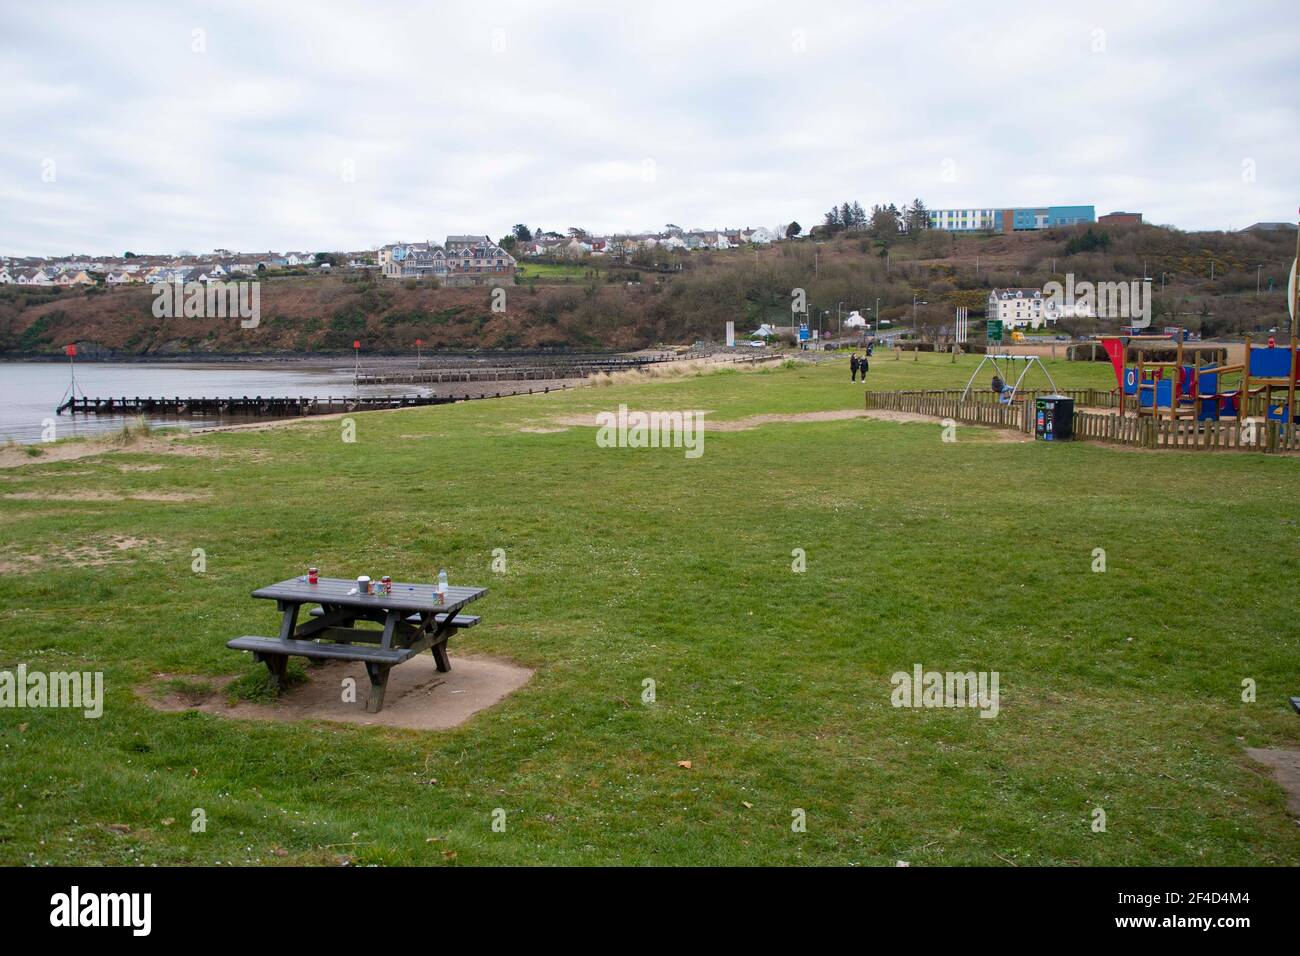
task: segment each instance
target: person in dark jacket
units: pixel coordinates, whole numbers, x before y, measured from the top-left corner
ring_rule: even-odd
[[[865,354],[859,361],[859,370],[861,378],[861,382],[865,384],[869,366],[867,357]]]
[[[856,353],[851,353],[850,358],[851,382],[856,382],[856,379],[859,366],[859,361]]]

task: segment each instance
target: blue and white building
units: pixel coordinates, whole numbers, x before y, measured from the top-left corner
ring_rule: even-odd
[[[1095,206],[1090,205],[1067,206],[945,209],[929,210],[930,228],[958,232],[1005,232],[1028,231],[1096,222]]]

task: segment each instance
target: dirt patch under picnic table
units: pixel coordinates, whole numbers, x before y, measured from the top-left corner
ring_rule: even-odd
[[[240,701],[231,704],[224,689],[234,678],[215,680],[192,677],[189,682],[204,687],[199,691],[166,691],[165,681],[174,680],[173,675],[157,675],[154,682],[136,691],[153,708],[169,712],[193,710],[230,718],[287,722],[318,721],[419,730],[446,730],[460,725],[479,712],[494,705],[526,684],[535,671],[505,659],[486,656],[452,656],[450,672],[438,672],[433,655],[419,655],[391,669],[383,709],[377,714],[367,713],[364,707],[370,685],[363,663],[335,660],[306,667],[307,680],[285,690],[277,700],[268,703]],[[355,700],[344,700],[345,681],[351,677]]]
[[[1300,818],[1300,750],[1255,748],[1246,748],[1246,753],[1254,760],[1271,768],[1273,778],[1287,794],[1288,810]]]

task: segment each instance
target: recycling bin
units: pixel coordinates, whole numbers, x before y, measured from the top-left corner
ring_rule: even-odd
[[[1072,436],[1072,431],[1074,408],[1074,399],[1061,395],[1044,395],[1035,400],[1035,413],[1034,432],[1036,440],[1051,441],[1069,440]]]

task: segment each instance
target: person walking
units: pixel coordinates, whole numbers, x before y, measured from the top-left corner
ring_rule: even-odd
[[[861,382],[865,384],[867,379],[868,363],[868,359],[865,354],[859,361],[859,370],[861,378]]]
[[[851,382],[856,382],[856,379],[859,366],[859,361],[856,353],[851,353],[850,360],[851,378]]]

